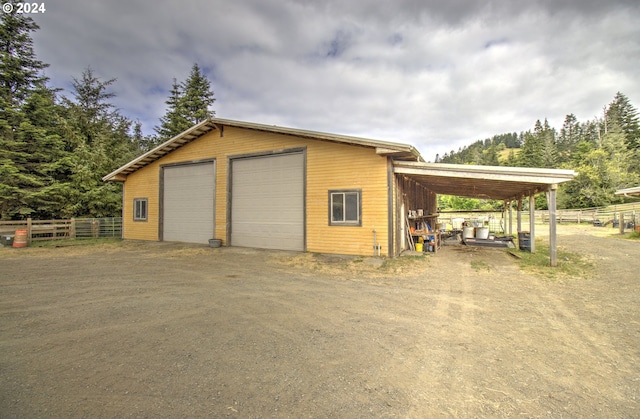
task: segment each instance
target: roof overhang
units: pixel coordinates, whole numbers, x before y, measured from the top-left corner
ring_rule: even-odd
[[[374,148],[377,154],[385,156],[392,156],[397,159],[405,159],[411,161],[423,161],[419,151],[411,145],[393,142],[370,139],[366,138],[342,135],[306,130],[254,123],[216,118],[210,119],[220,125],[248,129],[285,135],[290,135],[302,138],[340,143],[365,147]]]
[[[174,150],[190,142],[215,129],[217,124],[211,119],[207,119],[165,142],[102,178],[103,181],[119,181],[123,182],[129,174],[155,161],[168,154]]]
[[[178,148],[214,130],[218,130],[223,135],[225,126],[240,128],[310,139],[373,148],[378,155],[392,157],[396,160],[423,161],[419,151],[411,145],[363,138],[290,128],[217,118],[209,118],[158,146],[102,178],[103,181],[124,181],[128,175],[157,160]]]
[[[473,198],[507,200],[513,200],[543,192],[556,187],[558,184],[572,180],[577,174],[572,170],[492,166],[464,165],[415,162],[404,162],[396,161],[394,165],[394,173],[408,177],[421,184],[435,193]]]
[[[629,188],[623,189],[622,189],[615,191],[615,195],[629,196],[634,195],[640,195],[640,186],[636,187]]]

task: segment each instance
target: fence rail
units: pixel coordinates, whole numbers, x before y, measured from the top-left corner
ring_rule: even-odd
[[[640,220],[640,203],[629,203],[627,204],[613,205],[605,207],[581,209],[564,209],[556,211],[556,221],[560,223],[565,222],[569,222],[580,223],[585,222],[600,225],[608,224],[612,223],[617,225],[621,219],[625,221],[625,223],[629,222],[638,225]],[[549,212],[545,210],[536,210],[536,217],[539,217],[544,224],[549,222]]]
[[[622,226],[627,229],[640,225],[640,203],[629,203],[596,208],[574,209],[556,209],[556,223],[588,223],[597,226],[611,226],[616,227],[620,226],[620,221],[623,220]],[[480,222],[488,225],[491,231],[505,231],[505,214],[501,211],[443,211],[438,218],[438,222],[453,225],[456,219],[474,222]],[[536,210],[534,214],[536,223],[548,224],[550,219],[549,210]],[[529,210],[524,210],[521,214],[523,222],[529,223]],[[513,214],[514,220],[517,213],[514,209]]]
[[[110,218],[79,218],[48,220],[33,220],[29,218],[26,220],[4,221],[0,221],[0,235],[5,236],[10,236],[15,234],[16,230],[27,230],[27,242],[68,239],[99,238],[107,237],[122,238],[122,217],[112,217]]]

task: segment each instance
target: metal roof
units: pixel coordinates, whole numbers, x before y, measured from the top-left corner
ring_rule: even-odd
[[[573,179],[576,175],[575,171],[569,170],[493,166],[462,165],[435,163],[425,163],[419,152],[411,145],[385,141],[305,130],[217,118],[209,118],[167,141],[103,177],[103,181],[124,181],[126,176],[155,161],[184,145],[214,130],[223,132],[225,126],[293,136],[315,140],[334,142],[372,148],[380,155],[393,156],[395,173],[410,177],[436,193],[488,199],[514,199],[548,190],[551,186]]]
[[[424,161],[417,149],[410,145],[385,141],[305,130],[217,118],[209,118],[167,141],[112,172],[101,179],[105,181],[123,181],[127,175],[157,160],[178,148],[214,130],[223,131],[225,126],[248,129],[317,140],[341,143],[358,146],[374,148],[379,155],[389,155],[397,159],[417,161]]]
[[[395,161],[394,166],[394,172],[411,178],[435,193],[474,198],[506,200],[514,200],[521,197],[544,192],[554,185],[572,180],[577,174],[572,170],[492,166],[464,165],[416,162],[405,162]]]
[[[622,189],[615,191],[615,195],[621,195],[625,196],[632,195],[640,195],[640,185],[636,187]]]

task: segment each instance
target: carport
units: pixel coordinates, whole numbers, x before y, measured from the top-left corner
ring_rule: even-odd
[[[577,174],[572,170],[492,166],[464,165],[416,162],[394,161],[393,171],[397,178],[410,182],[432,194],[442,194],[473,198],[502,200],[508,213],[509,221],[509,234],[512,234],[511,227],[512,223],[511,202],[517,202],[517,231],[522,232],[521,212],[523,200],[529,197],[529,225],[531,245],[531,251],[535,253],[535,194],[546,193],[549,210],[550,266],[557,266],[556,215],[556,194],[558,185],[573,179]],[[435,202],[432,197],[431,202]]]
[[[640,186],[636,186],[638,187],[633,187],[624,189],[620,189],[615,191],[615,195],[627,197],[640,197]]]

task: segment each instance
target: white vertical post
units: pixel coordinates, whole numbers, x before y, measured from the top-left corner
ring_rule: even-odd
[[[533,194],[529,196],[529,213],[530,221],[529,219],[530,229],[530,249],[531,253],[535,253],[535,197]]]
[[[513,217],[512,204],[512,200],[508,201],[509,219],[509,228],[508,235],[510,235],[510,237],[513,233]]]
[[[557,185],[551,185],[550,188],[548,198],[549,218],[549,229],[550,251],[550,266],[554,267],[557,266],[557,260],[556,221],[556,195]]]
[[[508,221],[507,210],[507,200],[503,201],[503,210],[502,214],[503,224],[503,234],[505,234],[506,235],[508,230],[507,225]]]
[[[517,231],[519,234],[522,230],[522,208],[523,206],[522,197],[519,197],[517,203]]]

